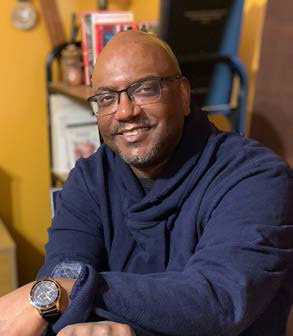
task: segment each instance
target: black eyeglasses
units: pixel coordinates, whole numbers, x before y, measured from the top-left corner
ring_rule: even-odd
[[[120,97],[121,93],[125,92],[130,100],[139,106],[153,103],[158,101],[161,97],[161,86],[162,81],[171,81],[180,79],[183,75],[173,75],[175,76],[158,77],[154,77],[140,80],[132,84],[126,88],[121,90],[114,90],[110,89],[89,97],[88,101],[95,115],[103,116],[111,114],[116,112],[118,108],[120,101]]]

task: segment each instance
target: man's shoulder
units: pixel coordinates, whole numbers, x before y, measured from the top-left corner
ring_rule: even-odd
[[[231,181],[237,183],[244,179],[246,179],[254,176],[258,176],[258,179],[266,179],[266,176],[277,177],[277,175],[281,181],[292,181],[292,170],[284,160],[271,150],[255,140],[248,138],[232,132],[214,132],[209,139],[202,156],[208,158],[204,164],[205,168],[204,177],[210,179],[221,180],[226,183]]]
[[[270,149],[265,146],[259,142],[248,137],[242,136],[237,133],[233,132],[218,132],[211,137],[210,144],[215,150],[214,154],[217,160],[230,162],[238,162],[243,164],[255,166],[262,165],[279,165],[288,168],[287,163],[278,155]]]
[[[111,169],[111,162],[113,162],[115,154],[109,149],[106,145],[102,144],[95,153],[86,158],[80,158],[76,163],[74,168],[70,172],[68,180],[77,183],[85,184],[93,186],[96,186],[105,174],[103,173],[109,173]]]
[[[84,158],[80,158],[76,163],[75,168],[81,169],[87,173],[96,172],[101,166],[105,165],[107,161],[109,165],[113,161],[115,154],[104,144],[103,144],[97,149],[98,150],[89,156],[90,157]]]

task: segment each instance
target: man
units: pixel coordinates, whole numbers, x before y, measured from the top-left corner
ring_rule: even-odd
[[[292,197],[292,179],[289,168],[274,154],[257,143],[233,133],[219,132],[200,111],[190,111],[190,91],[188,81],[182,76],[176,60],[169,47],[157,38],[142,32],[129,31],[115,35],[103,50],[98,59],[93,74],[93,88],[95,95],[89,99],[96,115],[100,131],[105,143],[91,158],[78,160],[62,191],[46,248],[46,260],[37,277],[49,276],[54,278],[61,287],[60,318],[57,308],[42,312],[43,318],[28,301],[29,292],[39,300],[50,301],[55,283],[45,292],[29,284],[0,299],[1,316],[0,335],[36,335],[47,326],[45,319],[51,319],[53,331],[59,336],[78,335],[162,335],[284,336],[291,297],[290,283],[293,252],[292,208],[288,205]]]

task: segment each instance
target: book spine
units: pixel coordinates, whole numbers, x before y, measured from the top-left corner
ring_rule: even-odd
[[[93,26],[93,47],[94,53],[93,51],[94,57],[94,64],[96,61],[96,59],[99,54],[100,53],[102,48],[101,33],[101,27],[102,25],[98,23],[95,23]]]
[[[89,67],[89,80],[91,85],[91,81],[94,65],[94,50],[92,40],[93,40],[92,21],[92,16],[90,13],[87,20],[87,37],[88,49]]]
[[[85,85],[90,85],[89,63],[88,50],[88,44],[86,22],[86,15],[81,17],[81,38],[82,54],[84,69],[84,81]]]

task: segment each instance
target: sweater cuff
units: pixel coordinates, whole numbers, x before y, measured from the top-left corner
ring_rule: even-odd
[[[66,326],[76,323],[82,323],[88,321],[89,318],[92,312],[94,301],[95,301],[97,281],[98,275],[92,266],[88,265],[83,265],[82,269],[72,289],[70,296],[70,304],[58,320],[52,326],[52,330],[57,333]]]

